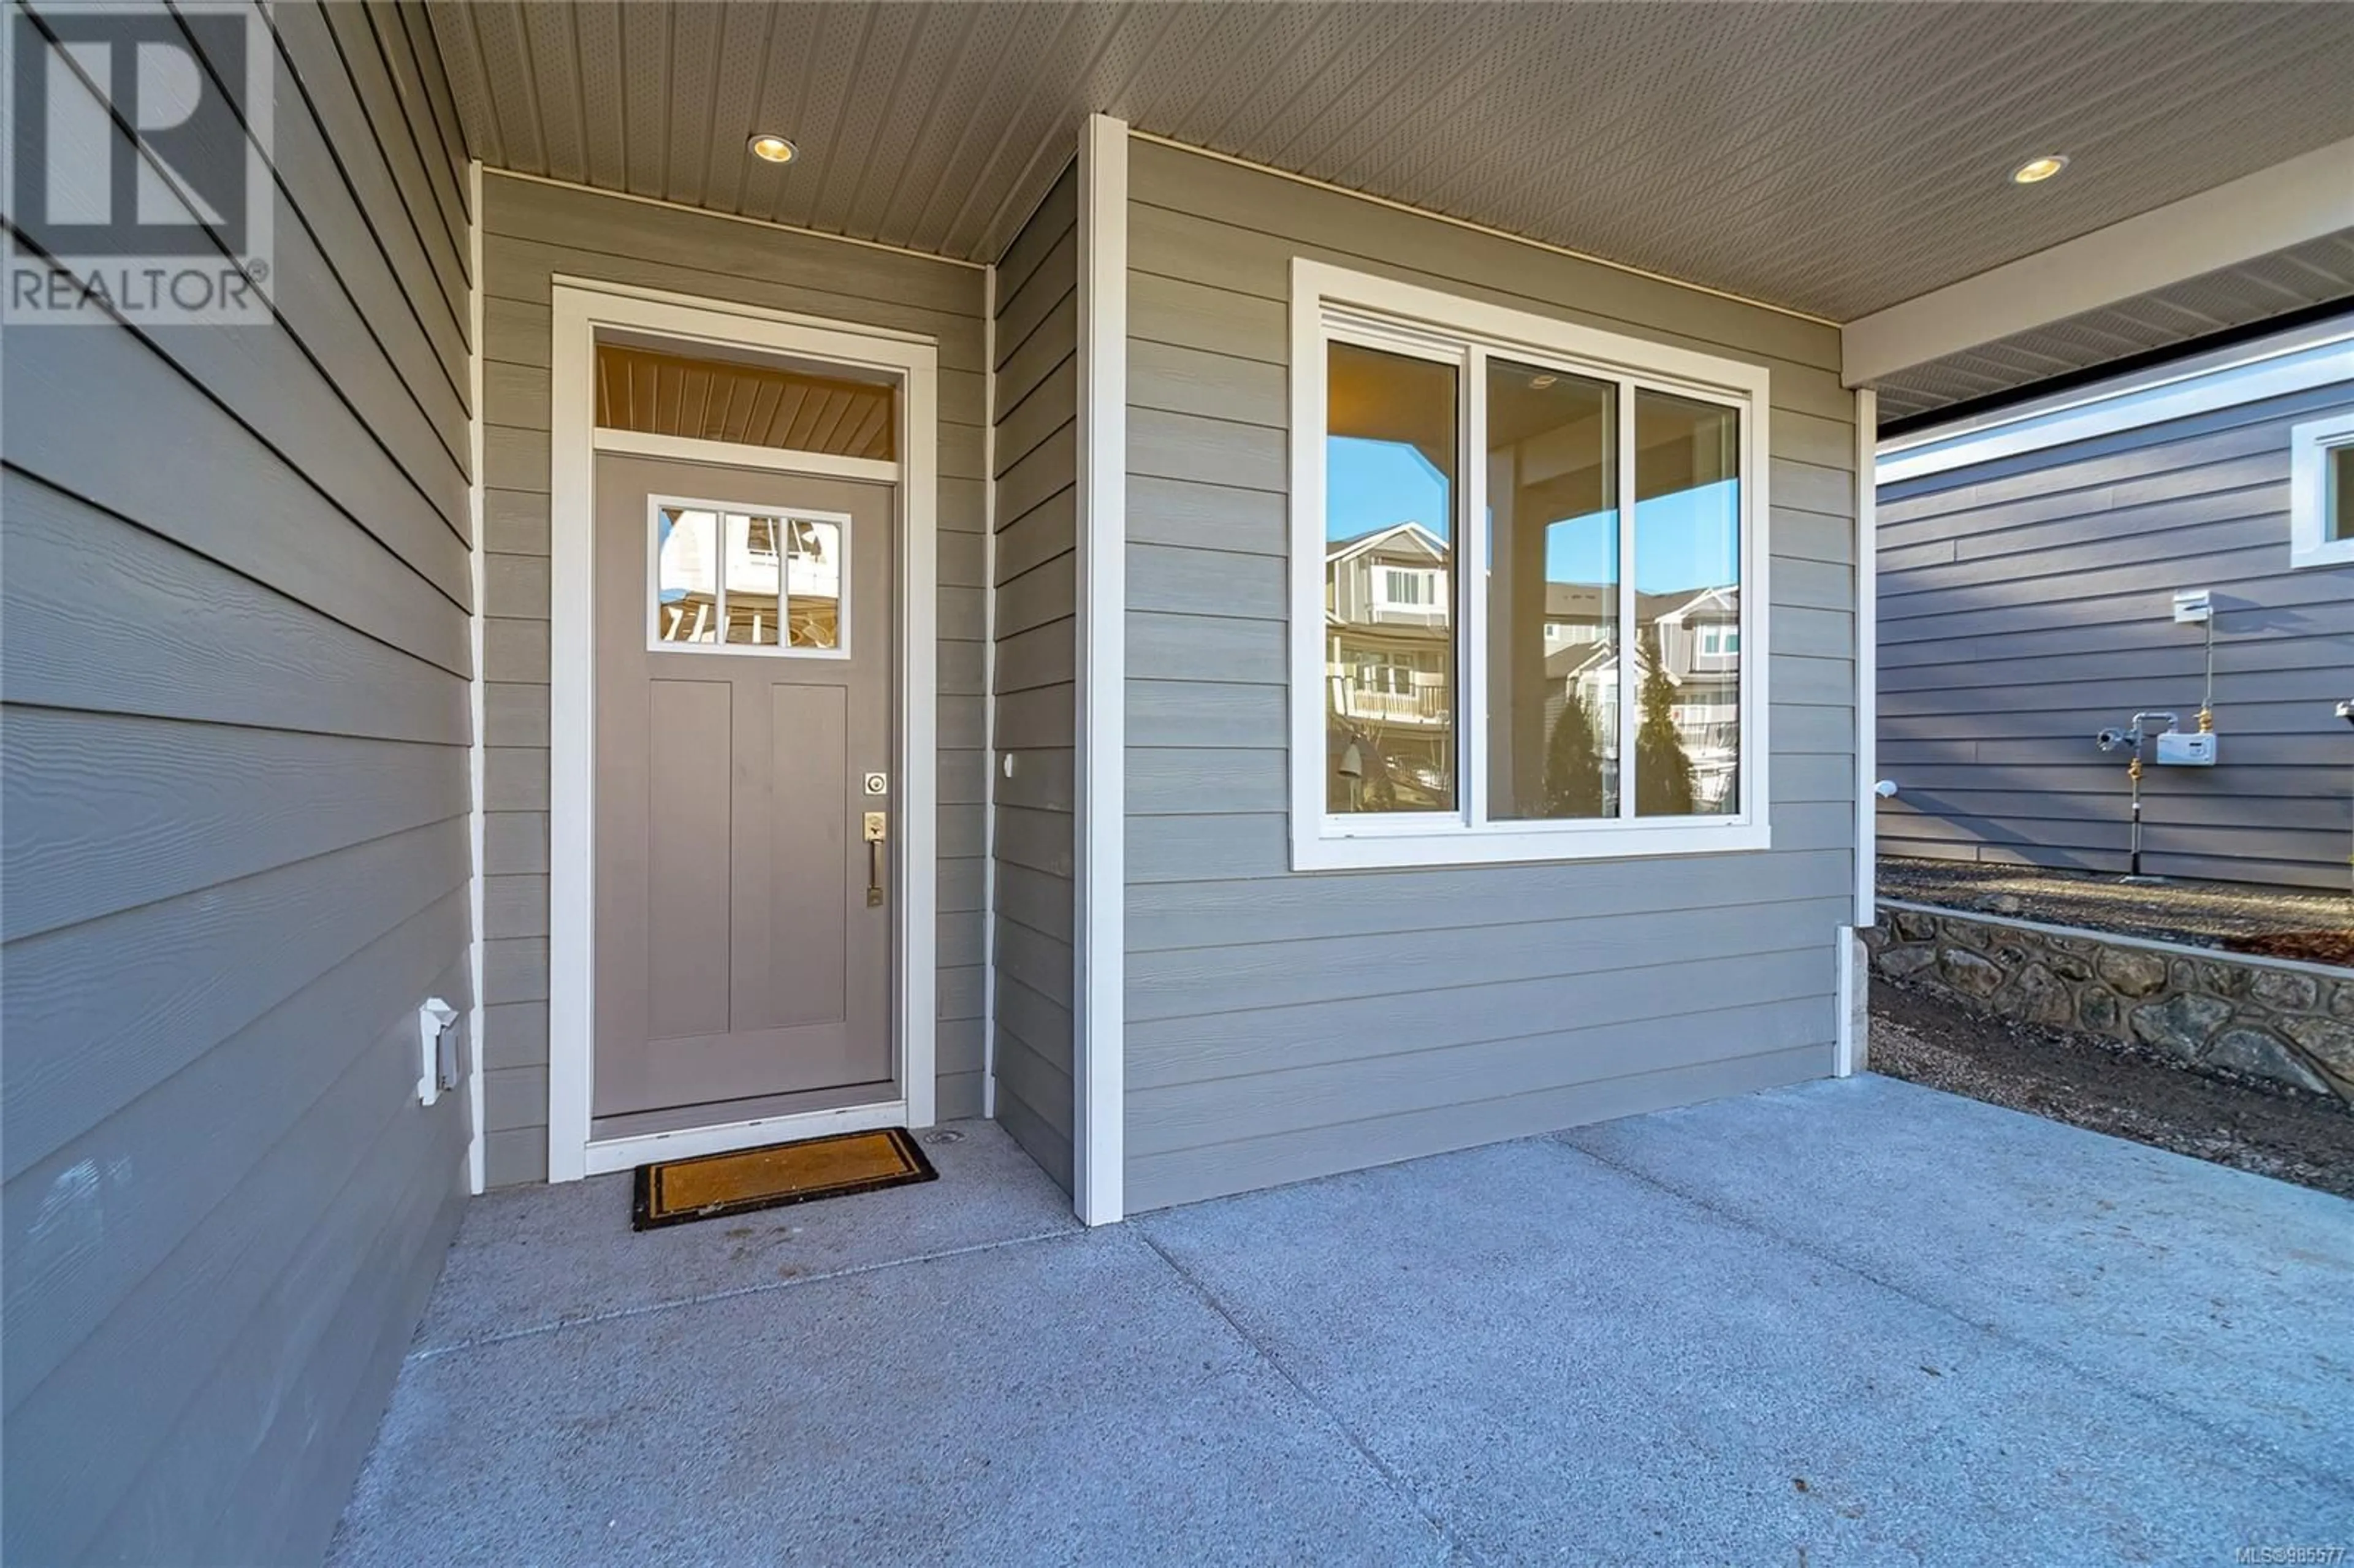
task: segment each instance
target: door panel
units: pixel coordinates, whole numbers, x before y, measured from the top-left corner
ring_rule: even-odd
[[[726,1102],[870,1084],[885,1093],[895,1060],[889,1025],[891,880],[872,904],[861,813],[892,809],[892,798],[864,795],[865,772],[898,773],[890,747],[896,685],[891,595],[895,499],[890,487],[603,453],[597,458],[596,1025],[593,1114],[599,1118],[707,1106],[711,1123],[732,1119]]]

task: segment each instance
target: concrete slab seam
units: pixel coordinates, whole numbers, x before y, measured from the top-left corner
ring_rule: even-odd
[[[1088,1233],[1066,1228],[1057,1229],[860,1265],[721,1290],[623,1307],[468,1339],[454,1343],[412,1351],[404,1359],[404,1365],[438,1360],[453,1353],[484,1348],[573,1329],[768,1293],[1035,1243],[1084,1238]]]
[[[1482,1564],[1487,1561],[1455,1535],[1404,1479],[1384,1462],[1327,1402],[1318,1396],[1265,1344],[1236,1319],[1222,1300],[1139,1224],[1130,1224],[1137,1236],[1208,1308],[1217,1315],[1254,1354],[1268,1366],[1354,1450],[1377,1478],[1432,1529],[1458,1560]]]

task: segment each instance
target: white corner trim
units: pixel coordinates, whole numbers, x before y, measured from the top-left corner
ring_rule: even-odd
[[[1859,964],[1859,933],[1856,927],[1843,924],[1837,927],[1835,1026],[1833,1077],[1851,1076],[1865,1066],[1869,1026],[1868,1001],[1869,969]]]
[[[470,1193],[482,1194],[487,1183],[486,1085],[482,1039],[485,1027],[486,815],[486,544],[483,536],[486,484],[483,470],[485,441],[482,164],[478,158],[468,164],[469,220],[469,490],[471,592],[470,636],[472,668],[469,695],[471,734],[469,833],[471,865],[469,901],[472,937],[468,959],[471,1003],[467,1022],[469,1127],[467,1169]]]
[[[1868,1010],[1868,973],[1858,967],[1859,931],[1876,923],[1876,771],[1877,681],[1876,481],[1874,472],[1877,416],[1877,391],[1867,387],[1856,390],[1854,417],[1855,598],[1854,865],[1854,911],[1851,923],[1840,926],[1836,958],[1837,994],[1834,1075],[1844,1078],[1862,1069],[1867,1059]]]
[[[1079,318],[1077,598],[1076,956],[1075,1209],[1088,1225],[1114,1223],[1124,1217],[1125,559],[1129,128],[1123,122],[1097,113],[1084,122],[1080,149],[1077,228]]]
[[[2327,455],[2332,450],[2354,444],[2354,411],[2295,425],[2291,430],[2291,567],[2295,568],[2354,565],[2354,537],[2331,540],[2324,535],[2328,499]]]
[[[1918,430],[1879,448],[1876,472],[1879,484],[1893,483],[2339,383],[2354,381],[2354,321],[2335,321],[2090,387],[1946,427]]]
[[[982,1118],[994,1120],[997,1103],[996,1064],[998,999],[996,909],[997,867],[997,701],[995,690],[997,662],[997,487],[995,468],[999,409],[995,352],[999,270],[993,262],[984,271],[983,347],[984,418],[983,429],[982,541],[983,614],[981,699],[983,770],[981,895],[982,1025]]]
[[[1876,924],[1877,712],[1877,625],[1875,434],[1877,419],[1877,391],[1867,387],[1855,393],[1854,501],[1856,518],[1854,577],[1856,597],[1855,638],[1855,923],[1860,928]]]
[[[2354,225],[2354,138],[2328,145],[1859,318],[1841,328],[1842,379],[1850,386],[1865,384],[1937,358],[2221,270]],[[2065,199],[2066,176],[2050,187],[2005,193],[2019,201]]]
[[[599,440],[592,404],[595,340],[600,327],[692,342],[749,346],[898,376],[904,468],[895,470],[901,535],[896,607],[899,630],[899,871],[894,925],[894,1019],[900,1094],[888,1102],[819,1114],[834,1118],[890,1111],[913,1128],[936,1119],[937,868],[937,652],[938,346],[908,334],[559,274],[552,281],[550,362],[550,756],[548,1181],[581,1180],[642,1139],[593,1141],[594,764],[592,478]],[[770,1118],[697,1129],[696,1152],[773,1140],[792,1118]],[[790,468],[790,455],[723,446],[738,461]],[[664,1150],[687,1149],[680,1134],[663,1134]]]
[[[1765,367],[1294,256],[1291,264],[1288,466],[1289,488],[1289,867],[1299,872],[1522,863],[1759,851],[1770,849],[1770,372]],[[1458,415],[1469,431],[1484,404],[1482,368],[1490,351],[1612,381],[1618,388],[1619,472],[1634,474],[1634,391],[1655,388],[1741,410],[1741,800],[1738,812],[1715,818],[1638,819],[1623,798],[1618,819],[1575,821],[1490,821],[1485,798],[1484,601],[1469,594],[1462,618],[1462,746],[1458,811],[1348,816],[1327,811],[1325,691],[1325,343],[1341,338],[1458,366],[1465,393]],[[1485,559],[1487,519],[1485,464],[1465,464],[1458,559]],[[1631,755],[1635,704],[1621,702],[1622,755]],[[1632,508],[1621,508],[1621,558],[1632,559]],[[1635,588],[1630,571],[1620,577],[1622,620],[1632,616]]]

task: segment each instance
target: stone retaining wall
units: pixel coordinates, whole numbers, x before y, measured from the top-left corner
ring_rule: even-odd
[[[2105,1036],[2156,1051],[2189,1065],[2286,1085],[2354,1106],[2354,971],[2306,963],[2251,958],[2179,945],[1882,900],[1880,925],[1863,933],[1874,974],[2024,1022]]]

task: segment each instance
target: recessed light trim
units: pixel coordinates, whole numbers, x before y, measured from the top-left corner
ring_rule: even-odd
[[[748,139],[748,151],[755,157],[769,163],[782,164],[793,162],[798,156],[798,148],[790,139],[771,133],[755,133]]]
[[[2041,183],[2057,175],[2068,166],[2070,160],[2065,154],[2053,154],[2036,156],[2021,164],[2011,172],[2009,178],[2015,185],[2027,185]]]

